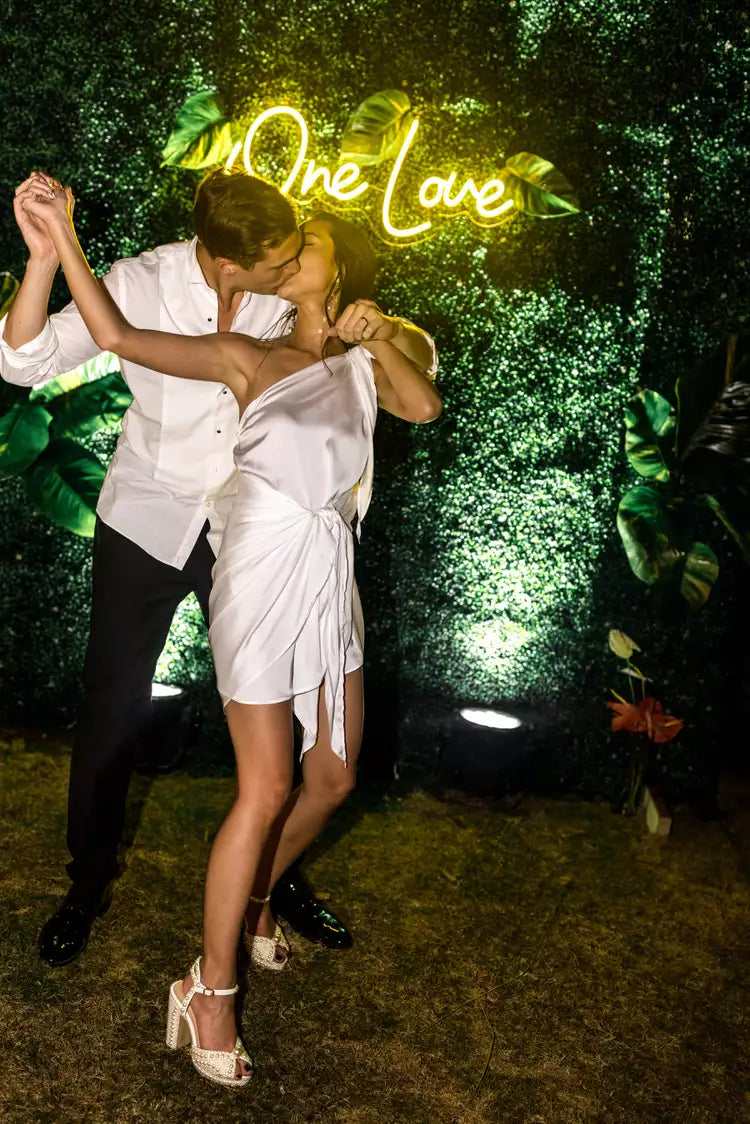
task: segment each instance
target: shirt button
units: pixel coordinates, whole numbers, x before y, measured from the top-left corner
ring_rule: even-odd
[[[221,434],[222,430],[221,429],[217,429],[217,434]]]
[[[229,391],[225,388],[221,391],[223,392],[221,393],[226,395],[228,392]]]
[[[208,322],[212,322],[212,317],[208,317]]]

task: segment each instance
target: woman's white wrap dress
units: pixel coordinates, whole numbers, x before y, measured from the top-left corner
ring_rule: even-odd
[[[363,663],[363,621],[353,570],[352,520],[357,516],[357,532],[369,504],[372,487],[373,439],[377,402],[371,359],[363,347],[355,347],[343,354],[309,366],[272,385],[249,405],[241,419],[234,455],[239,475],[238,488],[214,569],[209,634],[221,700],[257,704],[293,699],[294,710],[303,728],[302,754],[317,740],[319,687],[323,683],[333,751],[346,762],[344,723],[344,675]]]

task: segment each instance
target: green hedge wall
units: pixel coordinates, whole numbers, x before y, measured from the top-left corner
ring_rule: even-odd
[[[196,173],[160,166],[160,153],[182,101],[197,89],[218,89],[234,119],[247,123],[271,103],[295,104],[311,123],[311,154],[333,166],[345,121],[361,99],[380,89],[403,88],[420,114],[420,133],[402,175],[403,198],[414,197],[424,176],[456,168],[483,180],[519,150],[543,154],[577,187],[583,213],[547,221],[518,214],[496,229],[482,230],[463,217],[435,224],[435,237],[410,247],[381,245],[380,303],[430,328],[440,348],[444,415],[435,425],[410,430],[388,418],[380,423],[376,498],[363,532],[359,573],[368,624],[368,676],[373,698],[398,706],[401,760],[431,765],[436,751],[433,716],[454,701],[499,702],[533,712],[546,752],[539,758],[538,783],[570,789],[614,791],[625,748],[609,731],[604,701],[616,670],[605,644],[609,627],[621,627],[639,639],[658,691],[687,727],[660,762],[667,788],[687,793],[707,784],[716,756],[736,611],[735,589],[745,579],[726,540],[717,543],[723,572],[704,614],[693,619],[664,605],[631,575],[613,525],[617,502],[631,476],[622,451],[621,408],[640,384],[671,394],[676,376],[747,317],[747,149],[741,142],[747,16],[719,3],[534,0],[390,3],[371,0],[259,4],[169,0],[155,7],[65,0],[57,5],[2,6],[5,48],[0,267],[20,276],[25,255],[9,207],[13,186],[33,167],[43,166],[76,188],[81,237],[99,270],[114,258],[190,234],[190,204]],[[1,712],[6,721],[73,722],[86,629],[89,543],[57,530],[31,510],[17,481],[0,483]],[[163,661],[165,675],[193,684],[210,709],[210,664],[196,612],[188,606],[176,625]],[[282,175],[283,155],[269,132],[267,173]],[[113,433],[102,433],[92,443],[104,459],[111,452]],[[206,735],[206,761],[224,758]],[[60,279],[53,293],[57,306],[67,298]]]

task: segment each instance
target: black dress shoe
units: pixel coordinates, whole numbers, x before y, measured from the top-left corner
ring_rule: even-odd
[[[298,869],[292,868],[279,879],[271,894],[271,908],[275,916],[283,918],[299,934],[309,941],[320,944],[329,949],[337,950],[350,948],[353,942],[351,935],[346,928],[321,901],[316,898],[312,889]]]
[[[106,913],[111,903],[112,894],[111,882],[103,891],[85,893],[72,887],[59,910],[46,922],[41,931],[39,939],[40,958],[53,967],[64,966],[73,961],[83,950],[86,946],[94,920]]]

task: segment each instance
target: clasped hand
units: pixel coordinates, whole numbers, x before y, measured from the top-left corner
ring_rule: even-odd
[[[43,173],[35,172],[16,191],[15,199],[16,207],[20,206],[24,212],[46,228],[52,223],[72,220],[75,201],[70,187],[63,188],[59,181]]]
[[[399,329],[401,323],[397,319],[386,316],[372,300],[358,300],[348,305],[339,315],[334,324],[328,331],[328,336],[336,336],[346,343],[353,344],[393,340]]]

